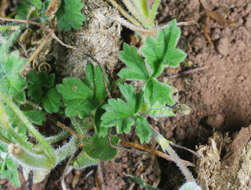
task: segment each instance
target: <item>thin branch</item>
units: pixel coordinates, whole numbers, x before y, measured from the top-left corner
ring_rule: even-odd
[[[0,20],[6,22],[14,22],[27,24],[39,26],[39,27],[49,29],[48,27],[44,25],[33,21],[20,19],[14,19],[8,18],[0,17]]]
[[[106,190],[105,184],[104,181],[102,166],[100,165],[102,165],[102,161],[100,162],[99,162],[96,173],[96,185],[99,190]]]
[[[112,20],[119,22],[120,24],[124,26],[133,31],[135,31],[144,35],[156,35],[159,29],[163,29],[167,27],[169,25],[167,24],[160,26],[157,27],[153,29],[145,29],[141,27],[136,26],[132,24],[126,20],[122,18],[119,16],[115,15],[111,15],[109,18]],[[194,25],[198,23],[194,21],[188,21],[186,22],[181,22],[177,23],[177,26],[185,26]]]
[[[53,33],[53,31],[50,31],[49,35],[48,33],[47,35],[43,40],[42,42],[39,46],[31,56],[28,60],[27,64],[31,63],[38,55],[42,50],[48,41],[51,37]]]
[[[78,134],[74,131],[68,127],[66,126],[62,123],[58,121],[56,122],[56,126],[68,132],[74,136],[80,139],[84,138],[83,137],[82,135]]]
[[[192,74],[198,72],[204,71],[205,70],[209,68],[205,67],[200,67],[198,68],[190,69],[186,71],[180,72],[177,74],[171,75],[167,77],[170,79],[172,79],[180,77],[184,75]]]
[[[176,143],[170,143],[172,146],[178,148],[183,149],[195,155],[196,157],[201,158],[201,156],[199,154],[192,150],[183,146],[175,144]]]
[[[157,150],[152,149],[148,147],[144,146],[140,144],[124,141],[121,141],[120,144],[127,147],[134,148],[145,151],[149,153],[153,154],[159,157],[161,157],[169,161],[177,162],[174,160],[168,155],[164,153]],[[190,166],[194,167],[196,166],[192,163],[188,161],[184,160],[181,159],[181,161],[184,165],[185,166]]]
[[[52,36],[53,40],[54,38],[58,43],[67,48],[72,49],[78,49],[76,47],[66,44],[55,35],[55,33],[53,33]]]

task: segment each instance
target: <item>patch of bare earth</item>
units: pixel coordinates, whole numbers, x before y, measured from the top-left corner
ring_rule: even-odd
[[[209,21],[209,33],[214,45],[214,48],[210,46],[204,34],[205,20],[201,15],[204,10],[199,0],[186,1],[186,0],[181,2],[173,1],[169,1],[163,5],[163,10],[166,10],[165,14],[160,15],[160,20],[164,20],[172,18],[176,18],[180,21],[185,21],[196,20],[198,25],[184,26],[181,47],[187,47],[187,64],[193,67],[205,68],[203,71],[177,78],[171,79],[180,92],[182,102],[188,104],[192,109],[192,113],[188,116],[169,119],[162,122],[167,138],[170,138],[179,144],[190,147],[194,149],[196,145],[207,143],[208,138],[212,135],[214,131],[221,131],[224,137],[229,131],[231,138],[233,133],[238,131],[243,127],[247,127],[251,121],[251,101],[250,97],[251,91],[251,26],[250,28],[251,20],[251,4],[247,0],[233,1],[208,1],[211,10],[217,11],[227,19],[233,21],[232,26],[224,26],[215,22],[213,19]],[[161,185],[163,189],[177,189],[177,175],[166,171],[162,177],[162,181]],[[188,154],[183,152],[183,158],[189,158]],[[220,189],[216,186],[209,189]],[[166,166],[174,169],[175,166]],[[183,69],[189,68],[187,66]],[[164,176],[167,180],[165,182]]]

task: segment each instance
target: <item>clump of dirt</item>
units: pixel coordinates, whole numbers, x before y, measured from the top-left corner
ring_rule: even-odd
[[[228,134],[224,134],[217,132],[214,133],[213,137],[209,138],[209,145],[202,145],[199,147],[197,152],[203,157],[197,162],[196,166],[196,170],[198,175],[197,180],[204,190],[214,189],[225,190],[247,190],[251,188],[251,148],[251,125],[247,128],[243,128],[236,135],[232,141]]]
[[[85,1],[85,5],[83,11],[83,13],[87,19],[84,24],[82,28],[76,32],[69,33],[63,36],[65,39],[63,40],[69,44],[75,44],[73,45],[79,49],[70,49],[66,50],[65,48],[55,48],[57,52],[57,58],[55,63],[58,74],[65,76],[83,77],[85,68],[87,62],[91,62],[94,64],[98,64],[93,60],[92,60],[86,55],[90,55],[100,62],[104,66],[106,67],[108,71],[113,72],[114,68],[118,62],[118,58],[120,49],[121,37],[121,28],[120,24],[113,21],[108,17],[112,14],[115,15],[119,14],[115,9],[110,7],[105,1],[101,0],[95,1],[89,0]]]

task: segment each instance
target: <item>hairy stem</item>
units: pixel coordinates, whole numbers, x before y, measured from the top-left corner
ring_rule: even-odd
[[[40,135],[39,131],[34,128],[34,127],[24,114],[14,102],[6,95],[1,91],[0,92],[0,99],[4,100],[4,101],[16,115],[20,121],[21,121],[28,130],[36,139],[41,144],[44,149],[45,150],[43,150],[51,161],[52,163],[56,164],[56,157],[54,151],[54,150],[41,134]]]
[[[57,160],[57,164],[64,160],[66,158],[72,155],[76,152],[77,148],[76,142],[77,144],[77,138],[73,136],[68,143],[59,148],[55,151],[56,153]]]
[[[54,136],[51,136],[44,139],[47,141],[47,143],[51,144],[56,143],[62,140],[67,138],[70,134],[68,132],[64,131],[63,131],[58,134]]]
[[[172,148],[170,145],[171,142],[167,140],[154,129],[152,127],[153,136],[155,139],[160,145],[164,152],[167,152],[171,158],[175,161],[177,165],[185,177],[186,179],[186,181],[194,181],[194,179],[191,173],[187,167],[184,164],[177,154]]]
[[[10,144],[8,147],[8,151],[11,158],[24,167],[30,168],[33,169],[42,169],[49,170],[55,166],[50,160],[48,157],[42,154],[35,154],[30,152],[15,144]]]

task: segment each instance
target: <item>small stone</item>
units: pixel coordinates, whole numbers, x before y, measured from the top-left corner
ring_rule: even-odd
[[[200,50],[204,47],[205,47],[205,43],[206,44],[204,39],[198,37],[194,39],[192,43],[193,48],[194,46],[195,51],[199,51]]]
[[[229,53],[229,48],[230,44],[228,38],[221,38],[219,41],[217,48],[218,52],[224,56],[228,55]]]
[[[208,125],[213,128],[218,129],[219,129],[223,126],[224,122],[224,118],[221,114],[217,114],[215,115],[210,115],[208,116],[206,121],[207,125]]]

